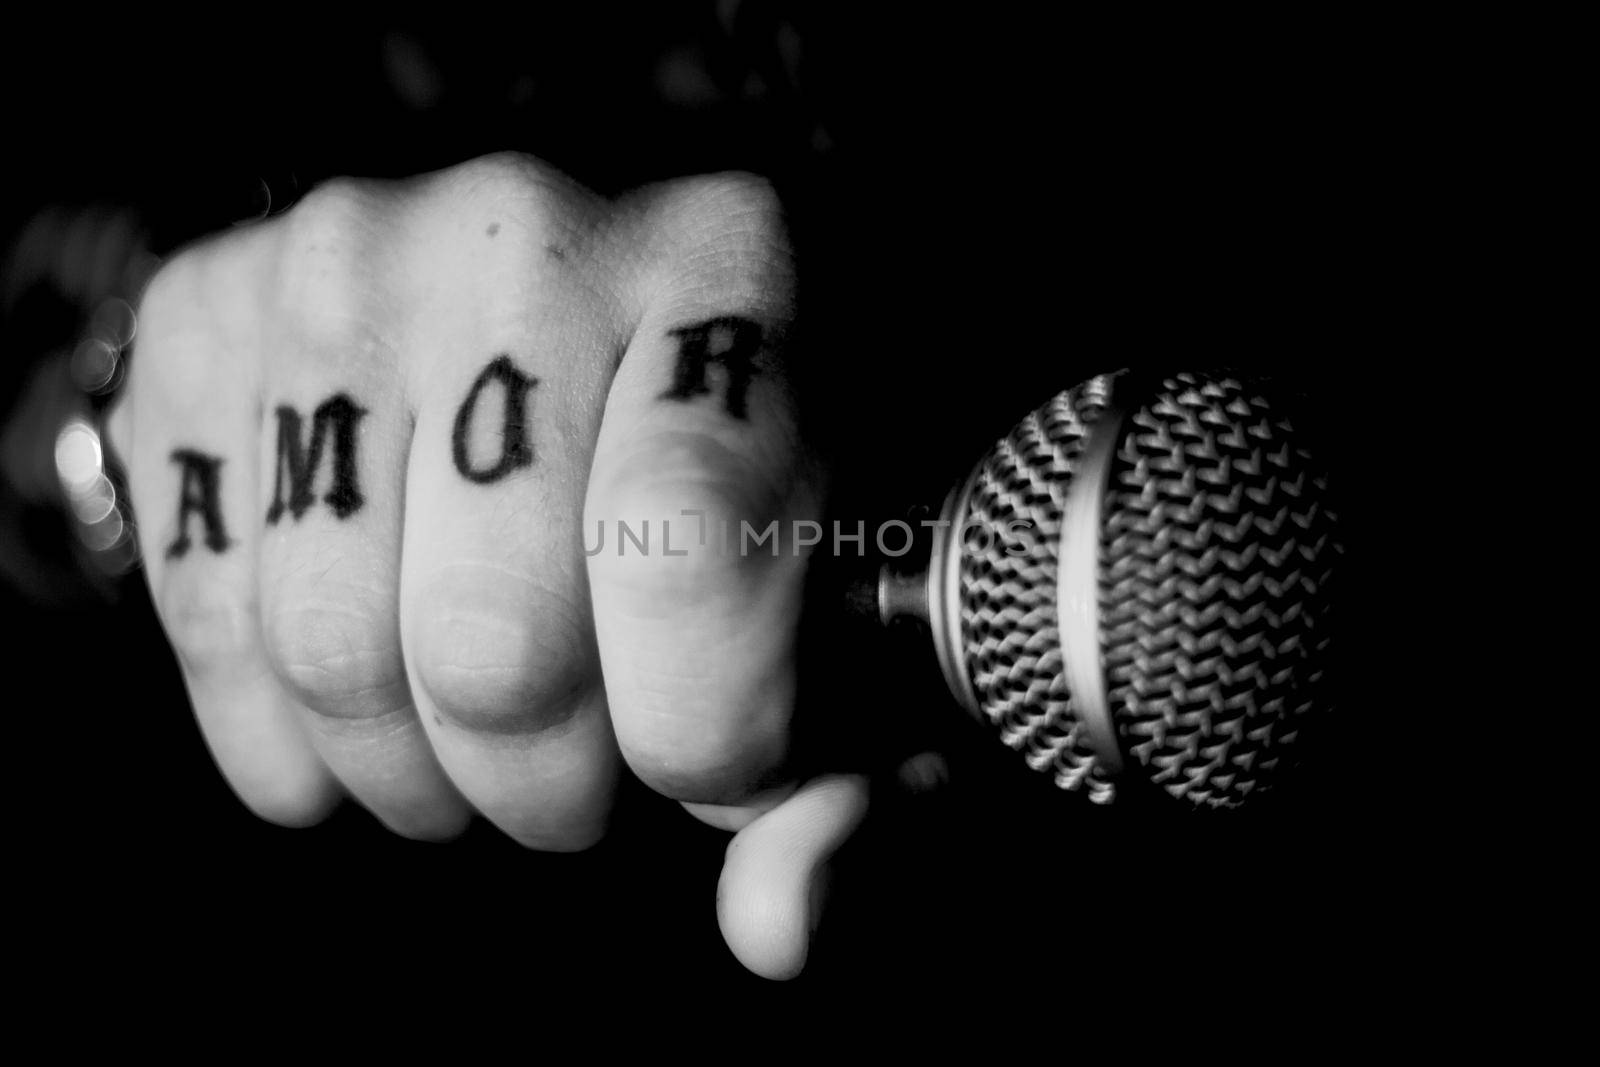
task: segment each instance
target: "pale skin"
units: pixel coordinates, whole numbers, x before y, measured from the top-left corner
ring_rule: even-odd
[[[403,182],[338,181],[316,189],[289,213],[204,240],[167,261],[143,296],[129,381],[107,427],[139,513],[149,585],[211,752],[240,799],[262,818],[291,827],[315,824],[346,794],[403,837],[446,841],[478,813],[530,849],[583,850],[603,836],[619,774],[630,772],[709,823],[734,831],[716,897],[723,935],[744,965],[769,978],[796,975],[806,961],[818,871],[865,814],[866,783],[850,774],[795,781],[786,768],[804,555],[724,552],[693,537],[700,512],[710,527],[819,519],[823,482],[799,440],[781,340],[794,314],[792,261],[776,198],[764,181],[742,174],[685,179],[605,202],[528,157],[502,154]],[[655,551],[616,553],[616,523],[655,529]],[[675,555],[660,552],[660,529],[670,520]],[[585,554],[604,522],[606,549]]]

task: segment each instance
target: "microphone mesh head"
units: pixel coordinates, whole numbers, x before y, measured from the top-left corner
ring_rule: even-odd
[[[961,630],[968,670],[981,708],[1008,746],[1020,750],[1031,768],[1052,775],[1061,788],[1086,791],[1094,801],[1112,800],[1115,785],[1096,759],[1066,687],[1057,622],[1057,565],[1063,508],[1089,425],[1103,412],[1110,393],[1111,376],[1099,376],[1062,393],[1024,419],[983,458],[977,470],[966,515],[956,520],[963,535],[958,541]]]
[[[1126,379],[1116,382],[1124,415],[1102,503],[1098,557],[1099,638],[1106,702],[1127,770],[1201,806],[1233,806],[1270,783],[1310,714],[1327,710],[1322,690],[1329,647],[1330,593],[1338,545],[1324,475],[1284,407],[1255,381],[1226,375],[1178,374],[1125,400]],[[1022,751],[1029,765],[1101,802],[1112,799],[1118,786],[1096,755],[1063,677],[1056,605],[1062,510],[1090,427],[1106,408],[1114,378],[1100,376],[1060,395],[1027,418],[986,456],[976,472],[958,549],[961,635],[966,664],[981,708],[1007,744]],[[1011,525],[1021,520],[1032,526],[1021,538]]]

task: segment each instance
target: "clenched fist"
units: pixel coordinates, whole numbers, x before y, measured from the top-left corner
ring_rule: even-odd
[[[865,789],[857,778],[825,777],[796,788],[785,776],[805,550],[791,532],[821,510],[821,480],[804,456],[783,364],[795,281],[775,195],[761,180],[734,174],[673,182],[607,203],[530,159],[497,155],[404,182],[339,180],[316,189],[288,214],[203,241],[166,262],[144,296],[129,385],[110,422],[110,441],[125,460],[152,592],[212,753],[242,800],[264,818],[292,826],[315,822],[346,791],[400,835],[439,840],[461,832],[474,809],[530,848],[580,850],[602,836],[622,760],[651,787],[734,831],[718,900],[724,932],[738,957],[763,975],[792,975],[805,960],[811,874],[862,816]]]

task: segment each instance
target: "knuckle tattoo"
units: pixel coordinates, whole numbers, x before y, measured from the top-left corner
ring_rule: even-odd
[[[339,392],[320,403],[308,417],[293,405],[281,404],[274,409],[277,438],[272,488],[264,518],[268,526],[278,525],[286,515],[298,522],[318,501],[316,486],[322,467],[328,467],[327,487],[320,499],[340,521],[359,513],[367,500],[360,487],[358,450],[361,424],[368,411],[347,392]],[[541,379],[520,369],[507,352],[490,360],[472,382],[452,421],[449,447],[454,468],[467,482],[483,485],[499,482],[515,471],[532,467],[536,459],[531,433],[532,399]],[[748,394],[769,342],[763,326],[748,318],[727,314],[673,328],[666,334],[677,346],[670,380],[658,400],[680,404],[711,398],[729,418],[749,420]],[[225,459],[189,445],[171,450],[179,482],[176,534],[165,555],[174,561],[185,558],[197,542],[191,531],[198,520],[201,544],[214,554],[224,553],[232,543],[220,501]],[[485,403],[483,395],[496,385],[501,405],[497,456],[473,455],[473,428]]]
[[[360,509],[364,501],[358,482],[356,455],[356,433],[358,423],[367,412],[344,393],[339,393],[320,404],[313,413],[309,444],[302,435],[303,417],[293,406],[281,405],[276,409],[278,437],[273,496],[266,515],[267,525],[276,525],[286,510],[297,521],[314,502],[313,482],[330,434],[332,438],[331,485],[323,499],[338,519],[345,519]]]
[[[297,522],[320,504],[341,521],[357,519],[368,502],[361,483],[361,440],[369,410],[355,391],[338,391],[308,410],[285,402],[270,407],[261,432],[275,434],[273,477],[263,484],[265,525]],[[666,350],[655,403],[698,406],[709,417],[751,422],[753,397],[773,362],[782,333],[754,316],[730,311],[671,324],[658,339]],[[489,487],[536,466],[540,457],[534,443],[543,381],[538,359],[501,350],[486,361],[458,400],[445,442],[454,472],[467,483]],[[328,182],[309,193],[284,219],[279,278],[297,278],[308,270],[359,270],[358,249],[373,238],[380,198],[366,183],[345,179]],[[508,210],[520,226],[550,226],[575,193],[561,178],[524,156],[501,153],[460,166],[440,192],[457,204]],[[170,462],[177,481],[176,532],[164,555],[174,563],[229,551],[236,517],[225,514],[223,480],[236,475],[223,456],[181,441],[170,450]],[[713,216],[745,235],[782,233],[777,196],[767,183],[748,175],[724,175],[685,185],[676,213],[697,228]],[[164,307],[193,300],[192,270],[165,269],[152,284],[146,301]],[[441,446],[417,441],[412,448]]]
[[[456,470],[470,482],[484,484],[499,481],[514,470],[533,466],[534,454],[529,438],[526,411],[529,394],[538,384],[538,379],[520,372],[508,354],[502,354],[490,362],[474,381],[457,412],[452,428],[452,457]],[[500,435],[500,454],[494,463],[488,465],[474,464],[470,452],[470,439],[474,416],[481,395],[486,387],[495,382],[500,384],[503,394],[503,419]]]

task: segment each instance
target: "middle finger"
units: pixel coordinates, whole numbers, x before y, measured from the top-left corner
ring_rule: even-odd
[[[428,280],[407,356],[419,405],[410,461],[402,568],[401,627],[406,659],[424,728],[453,783],[496,825],[526,846],[563,850],[587,847],[602,835],[619,764],[602,687],[582,551],[580,521],[589,461],[615,353],[625,344],[613,289],[601,273],[604,208],[585,192],[516,160],[492,160],[444,172],[424,184],[413,247],[426,253],[410,276]]]

